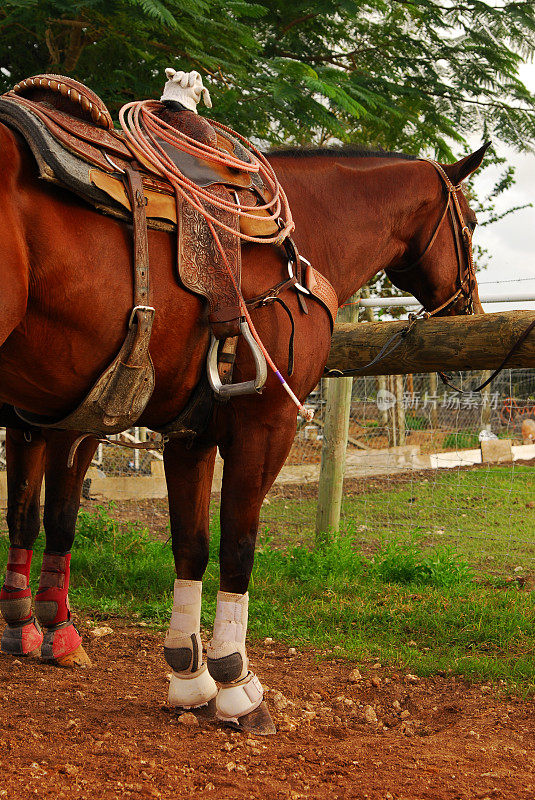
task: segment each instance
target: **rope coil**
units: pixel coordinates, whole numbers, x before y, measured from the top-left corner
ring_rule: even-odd
[[[313,412],[305,408],[285,380],[260,339],[220,241],[216,228],[229,232],[241,240],[264,244],[280,244],[295,228],[287,198],[269,162],[248,140],[220,123],[210,120],[212,126],[237,138],[248,148],[253,161],[247,162],[186,135],[159,118],[154,112],[161,105],[154,100],[129,102],[119,110],[119,120],[131,149],[141,153],[155,171],[169,181],[174,188],[178,203],[181,198],[190,203],[205,219],[220,253],[237,295],[241,311],[257,344],[273,372],[303,417],[309,421],[313,418]],[[238,206],[233,202],[216,198],[206,189],[199,186],[185,176],[176,166],[159,142],[157,138],[189,154],[230,168],[258,174],[272,195],[272,199],[260,206]],[[207,210],[205,203],[225,211],[231,210],[240,216],[262,221],[271,220],[278,224],[279,230],[275,236],[257,237],[247,235],[226,225]],[[259,210],[267,212],[269,216],[259,215]]]
[[[245,241],[268,244],[280,244],[295,228],[287,198],[269,162],[249,141],[220,123],[210,120],[212,126],[237,138],[250,150],[253,160],[249,162],[190,137],[158,117],[154,112],[161,105],[154,100],[132,102],[123,106],[119,112],[119,119],[128,142],[134,150],[140,151],[156,172],[167,179],[174,187],[178,195],[192,204],[207,221]],[[197,185],[183,174],[165,151],[158,139],[190,155],[233,169],[252,174],[258,174],[272,196],[264,205],[238,206],[233,202],[214,197],[208,189]],[[264,222],[270,220],[282,226],[275,236],[258,237],[250,236],[227,226],[207,211],[204,202],[226,211],[230,210],[244,217]],[[261,215],[259,211],[268,213],[268,217]]]

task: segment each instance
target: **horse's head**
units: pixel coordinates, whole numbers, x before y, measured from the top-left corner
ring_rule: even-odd
[[[479,298],[472,253],[472,235],[477,221],[474,213],[469,207],[460,185],[467,177],[479,167],[489,143],[452,165],[440,165],[433,161],[421,163],[421,180],[417,191],[421,196],[421,203],[414,219],[416,226],[408,241],[401,262],[385,270],[394,285],[415,295],[429,313],[441,315],[484,313]]]

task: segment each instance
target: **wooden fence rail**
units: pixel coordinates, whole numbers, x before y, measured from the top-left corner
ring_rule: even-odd
[[[535,311],[510,311],[463,317],[459,316],[418,320],[398,347],[371,367],[365,366],[374,358],[393,335],[407,326],[407,321],[336,324],[326,370],[343,370],[357,376],[419,373],[455,370],[492,370],[498,367],[509,350],[535,319]],[[507,363],[507,367],[535,367],[535,328]]]

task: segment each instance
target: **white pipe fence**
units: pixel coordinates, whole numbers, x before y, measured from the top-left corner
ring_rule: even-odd
[[[421,303],[414,297],[409,296],[405,297],[376,298],[378,297],[361,298],[359,305],[365,308],[415,307],[420,307]],[[518,302],[535,301],[535,294],[532,292],[503,295],[496,293],[480,293],[479,297],[482,303],[497,303],[510,302],[514,303]]]

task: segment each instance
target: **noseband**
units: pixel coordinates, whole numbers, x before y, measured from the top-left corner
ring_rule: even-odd
[[[435,168],[443,182],[447,192],[447,198],[444,208],[432,235],[426,247],[417,260],[404,267],[386,270],[393,273],[406,273],[417,267],[433,246],[449,211],[454,237],[458,269],[457,280],[460,288],[445,302],[431,311],[426,311],[423,307],[415,316],[431,317],[436,315],[453,304],[462,293],[467,301],[464,314],[474,314],[473,295],[473,287],[475,280],[475,273],[472,246],[472,234],[464,218],[457,193],[462,191],[459,185],[454,185],[441,165],[429,158],[422,158],[418,160],[429,162]],[[466,271],[463,278],[463,252],[466,259]]]

